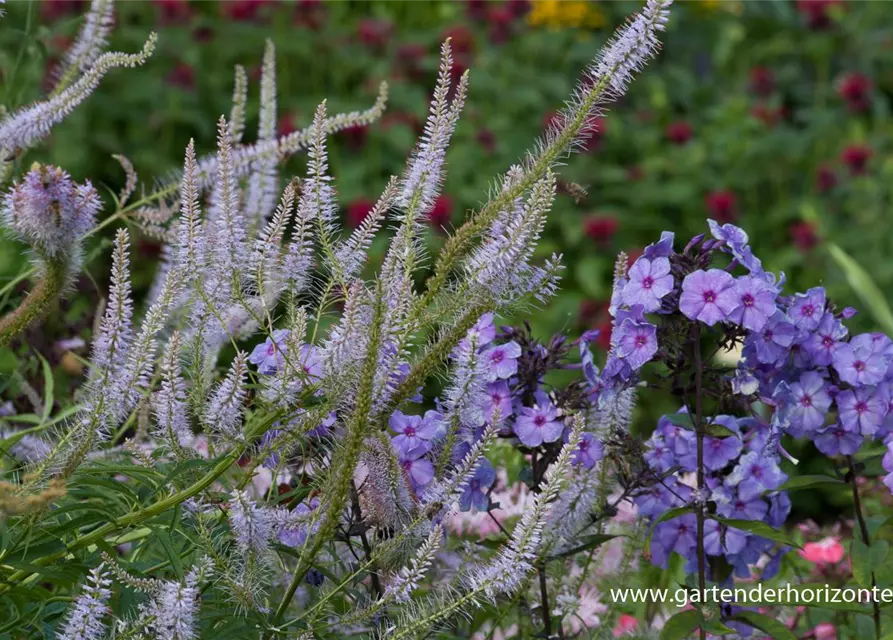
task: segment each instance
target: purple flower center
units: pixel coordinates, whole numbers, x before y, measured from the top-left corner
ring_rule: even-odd
[[[643,335],[637,335],[635,338],[635,344],[636,348],[641,348],[646,346],[648,341],[647,336]]]
[[[760,466],[754,464],[751,468],[751,473],[754,477],[759,478],[760,478],[762,474],[762,470]]]
[[[644,289],[650,289],[653,285],[654,281],[652,277],[651,276],[647,276],[642,280],[641,285]]]
[[[533,420],[534,424],[538,427],[541,427],[545,425],[546,421],[546,417],[540,414],[540,415],[535,416]]]
[[[415,428],[411,426],[407,426],[404,430],[404,435],[408,437],[414,437],[416,434],[416,430]]]
[[[854,361],[853,366],[854,370],[858,372],[862,372],[865,370],[866,366],[864,362],[860,361],[856,360],[858,361]]]
[[[824,336],[822,341],[822,345],[826,348],[830,349],[834,345],[834,341],[832,337],[830,336]]]
[[[480,489],[480,483],[477,479],[472,479],[470,482],[470,486],[472,491],[477,493]]]
[[[815,307],[811,304],[805,304],[801,309],[801,315],[807,317],[812,317],[815,312]]]
[[[495,363],[501,363],[504,357],[504,352],[501,350],[495,350],[491,355],[491,361]]]
[[[857,413],[862,414],[868,412],[868,407],[867,403],[863,402],[859,402],[855,405],[855,409]]]
[[[581,440],[579,444],[579,449],[584,452],[588,450],[590,446],[589,442],[586,440]]]
[[[270,342],[268,346],[267,345],[266,354],[267,356],[271,356],[275,353],[276,349],[276,346],[274,342]]]
[[[745,293],[741,300],[743,305],[747,307],[753,307],[755,301],[753,296],[749,293]]]
[[[803,406],[808,407],[812,406],[812,400],[811,396],[807,395],[805,395],[801,397],[800,402]]]
[[[703,291],[703,298],[705,302],[711,304],[715,302],[717,296],[715,292],[711,290]]]

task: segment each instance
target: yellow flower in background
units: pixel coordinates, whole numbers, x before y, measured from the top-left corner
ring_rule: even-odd
[[[532,26],[547,27],[555,29],[574,28],[582,28],[597,29],[603,27],[606,23],[606,17],[603,11],[595,3],[582,0],[533,0],[531,11],[528,14],[528,23]]]

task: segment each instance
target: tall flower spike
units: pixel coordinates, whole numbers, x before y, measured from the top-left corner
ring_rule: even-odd
[[[230,121],[231,139],[234,146],[240,143],[244,133],[246,113],[248,82],[247,75],[245,69],[242,65],[236,65],[234,72],[234,81],[231,112],[230,113]]]
[[[61,122],[80,104],[95,91],[104,75],[112,69],[120,67],[132,68],[144,64],[153,53],[157,38],[153,32],[144,45],[142,51],[136,54],[125,54],[118,52],[111,52],[101,55],[91,67],[74,84],[44,102],[40,102],[25,108],[0,121],[0,148],[9,152],[20,148],[25,149],[48,135],[53,126]]]
[[[269,296],[277,296],[287,284],[287,275],[284,269],[284,263],[285,253],[282,246],[282,240],[293,213],[296,195],[294,183],[289,183],[283,191],[281,201],[272,218],[263,231],[255,240],[254,248],[250,261],[249,272],[253,279],[256,292],[260,297],[265,299]]]
[[[192,568],[183,581],[164,581],[157,588],[153,599],[149,605],[147,612],[152,620],[150,625],[157,640],[193,640],[198,637],[196,630],[197,617],[200,595],[198,584],[202,579],[205,568],[204,563]]]
[[[104,315],[100,323],[99,330],[93,341],[91,382],[112,390],[122,375],[133,339],[131,287],[129,263],[129,233],[124,229],[119,229],[116,235],[112,257],[111,282],[108,301]]]
[[[194,142],[191,138],[185,152],[184,169],[180,193],[180,216],[176,224],[176,251],[175,264],[190,281],[200,273],[204,265],[205,259],[205,250],[199,201],[199,193],[196,182],[197,172]]]
[[[334,258],[329,263],[330,269],[342,282],[346,282],[359,273],[368,258],[367,252],[388,211],[395,202],[398,192],[398,181],[397,177],[391,177],[383,193],[373,208],[360,224],[346,240],[341,241],[335,249]]]
[[[244,410],[246,366],[247,356],[246,352],[239,352],[233,361],[226,377],[220,384],[209,399],[204,418],[205,425],[208,429],[231,438],[237,438],[241,435],[239,429],[242,419],[242,414]]]
[[[208,222],[210,226],[209,231],[212,274],[215,289],[212,293],[217,301],[226,302],[244,264],[247,231],[238,200],[237,184],[233,173],[232,156],[229,128],[225,120],[222,116],[218,123],[218,164],[219,168],[212,193],[212,203]]]
[[[387,588],[386,597],[400,603],[409,601],[413,592],[424,577],[442,543],[443,529],[441,525],[435,525],[428,537],[411,561],[410,566],[402,568],[398,574]]]
[[[251,500],[246,492],[235,490],[231,495],[229,514],[229,522],[234,535],[238,549],[244,554],[254,553],[261,554],[267,550],[269,542],[273,534],[274,515]]]
[[[114,25],[114,0],[92,0],[91,6],[73,43],[64,56],[64,65],[61,70],[60,81],[53,93],[64,90],[79,74],[88,72],[90,68],[96,61],[107,43],[108,36]]]
[[[103,563],[91,571],[87,581],[80,595],[76,597],[69,609],[68,616],[58,636],[59,640],[100,640],[105,638],[106,626],[104,620],[107,610],[107,604],[112,592],[109,588],[111,581]]]
[[[186,398],[185,385],[181,372],[180,360],[181,342],[179,332],[174,332],[169,340],[161,366],[161,389],[156,393],[153,404],[153,411],[158,428],[157,436],[168,441],[175,450],[179,447],[187,446],[192,441],[192,432],[189,424]]]
[[[429,115],[417,150],[410,161],[403,182],[399,205],[405,209],[414,208],[421,216],[429,213],[439,193],[442,182],[446,152],[466,98],[468,83],[468,72],[463,73],[452,102],[449,99],[453,61],[449,38],[441,46],[441,61],[438,79],[432,100]]]
[[[278,191],[278,175],[277,166],[280,159],[276,153],[270,152],[259,157],[254,163],[249,181],[246,200],[246,216],[248,223],[256,227],[264,224],[274,208]],[[260,112],[258,138],[259,143],[265,143],[275,140],[277,121],[277,103],[275,49],[271,40],[267,40],[265,50],[262,70]]]
[[[299,203],[299,217],[309,221],[316,221],[317,235],[324,251],[330,251],[333,243],[333,238],[337,230],[337,206],[335,200],[335,190],[331,184],[332,178],[328,174],[325,122],[326,118],[326,101],[323,101],[316,110],[313,122],[313,139],[308,152],[307,176],[302,185],[302,191]]]

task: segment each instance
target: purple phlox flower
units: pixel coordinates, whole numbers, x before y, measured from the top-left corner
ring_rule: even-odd
[[[484,411],[487,421],[491,420],[494,415],[498,410],[500,418],[500,422],[504,422],[513,414],[512,395],[506,380],[498,380],[487,385],[484,406]]]
[[[430,461],[422,457],[425,453],[419,449],[415,449],[404,453],[398,451],[398,459],[413,489],[417,490],[426,486],[434,479],[434,466]]]
[[[642,323],[636,322],[629,317],[621,323],[616,332],[616,356],[628,362],[632,370],[637,370],[653,358],[657,351],[656,327],[648,323]]]
[[[739,250],[748,244],[749,240],[747,233],[743,229],[731,224],[723,224],[721,225],[712,219],[708,219],[707,222],[713,237],[723,242],[732,250]]]
[[[786,355],[798,334],[796,327],[788,321],[787,316],[778,310],[768,321],[759,333],[752,334],[757,360],[765,364],[774,364]]]
[[[858,312],[858,310],[852,307],[845,307],[840,313],[841,317],[848,320],[855,316]]]
[[[722,525],[714,520],[707,519],[704,524],[704,530],[705,534],[704,541],[706,553],[713,556],[719,556],[727,554],[735,554],[743,550],[746,544],[748,535],[744,532],[738,529]]]
[[[738,305],[734,278],[728,272],[718,269],[711,269],[707,271],[699,270],[687,275],[683,281],[679,306],[680,310],[686,317],[703,322],[709,326],[728,319],[729,314],[733,312]]]
[[[670,476],[640,492],[635,496],[634,500],[637,506],[639,515],[646,517],[657,517],[669,509],[684,505],[688,502],[691,496],[691,488],[680,483],[675,476]]]
[[[644,314],[645,312],[644,308],[640,303],[629,307],[624,307],[618,310],[615,317],[614,326],[618,326],[627,320],[631,320],[636,323],[643,324],[647,322]],[[612,334],[612,344],[616,344],[616,342]]]
[[[820,374],[814,371],[807,371],[800,377],[799,381],[788,386],[788,390],[790,394],[790,404],[786,416],[789,422],[787,429],[792,435],[799,436],[819,428],[824,424],[826,415],[833,401],[826,391],[826,382]]]
[[[278,529],[278,539],[283,545],[293,548],[303,546],[309,534],[313,534],[319,526],[319,521],[313,523],[312,527],[308,527],[312,519],[312,514],[320,504],[319,499],[314,497],[297,505],[295,509],[280,516],[280,521]]]
[[[603,384],[599,376],[599,368],[595,364],[593,355],[590,347],[591,343],[597,339],[601,332],[597,329],[585,331],[579,340],[579,349],[581,361],[581,367],[585,378],[589,385],[594,388],[600,384]]]
[[[712,437],[705,438],[703,452],[704,466],[711,471],[717,471],[725,467],[740,454],[743,444],[741,440],[738,436],[729,436],[724,438]]]
[[[796,327],[809,331],[813,331],[817,328],[824,314],[824,310],[826,299],[824,287],[816,287],[809,289],[805,294],[795,294],[787,313]]]
[[[626,278],[616,278],[612,289],[612,293],[609,306],[609,313],[612,317],[616,317],[617,312],[621,307],[623,299],[623,291],[628,281]]]
[[[604,391],[613,387],[617,387],[631,379],[634,372],[629,361],[617,357],[616,353],[610,352],[606,361],[604,369],[602,373],[602,388],[599,389],[599,398],[600,402],[604,400],[606,396]]]
[[[513,428],[515,434],[526,447],[536,447],[544,443],[553,442],[561,438],[564,428],[564,424],[558,417],[557,410],[544,392],[536,391],[536,403],[534,407],[522,407],[520,413],[516,418]]]
[[[676,552],[686,559],[694,552],[696,545],[697,522],[694,514],[687,514],[659,524],[655,527],[651,545],[652,561],[655,565],[665,567],[671,553]]]
[[[424,417],[416,415],[408,415],[396,410],[389,419],[389,426],[397,435],[392,438],[393,445],[399,454],[407,454],[413,451],[419,451],[420,455],[430,451],[433,441],[442,435],[443,429],[443,422],[439,413],[432,411],[427,411]]]
[[[263,434],[260,444],[261,448],[264,449],[268,447],[283,433],[283,429],[271,428]],[[273,449],[265,459],[262,466],[266,468],[273,469],[279,465],[280,459],[280,453]],[[278,422],[273,424],[274,428],[280,424]]]
[[[747,396],[755,394],[759,389],[760,385],[758,380],[751,371],[739,364],[734,376],[731,381],[732,388],[734,394]]]
[[[286,340],[290,332],[286,329],[278,329],[273,331],[272,336],[268,336],[264,343],[257,344],[249,356],[247,361],[258,366],[258,373],[265,375],[270,375],[278,371],[284,362],[284,358],[286,349]]]
[[[804,342],[802,346],[809,354],[813,365],[825,367],[832,364],[834,351],[841,342],[847,335],[847,330],[841,322],[831,313],[826,312],[822,317],[816,329]]]
[[[496,329],[494,323],[494,313],[485,313],[480,318],[468,331],[465,337],[460,344],[460,348],[468,343],[474,337],[478,350],[490,344],[495,339],[496,333]]]
[[[489,506],[489,497],[487,492],[496,480],[496,473],[492,465],[487,459],[483,459],[478,466],[474,474],[467,484],[464,485],[462,492],[459,498],[459,505],[460,511],[477,511],[486,512]]]
[[[484,353],[485,360],[489,365],[489,380],[507,379],[516,374],[518,365],[517,360],[521,355],[522,351],[520,345],[513,340],[507,343],[490,347]]]
[[[662,231],[661,238],[657,243],[653,243],[649,245],[644,249],[643,256],[647,259],[652,261],[658,258],[669,258],[673,253],[674,233],[669,231]]]
[[[842,380],[852,385],[874,385],[880,383],[884,378],[891,361],[890,356],[884,352],[886,345],[875,342],[870,334],[861,334],[852,338],[849,343],[840,343],[835,349],[832,357],[833,365]]]
[[[729,320],[752,331],[761,331],[776,311],[776,306],[775,302],[776,292],[764,279],[754,276],[742,276],[735,281],[735,294],[739,304],[729,316]]]
[[[571,459],[573,464],[581,465],[587,469],[592,469],[598,461],[602,459],[604,455],[604,451],[602,443],[591,433],[586,432],[582,434],[578,447],[573,451]]]
[[[857,433],[846,429],[840,422],[826,427],[817,432],[814,438],[814,443],[818,450],[827,456],[844,455],[852,455],[858,450],[863,441],[863,437]]]
[[[645,312],[653,312],[660,309],[662,298],[673,290],[674,279],[670,272],[670,260],[665,257],[660,257],[650,260],[643,256],[638,259],[631,268],[628,275],[628,281],[623,290],[622,295],[622,302],[629,306],[641,304]]]
[[[888,407],[888,393],[886,387],[859,387],[852,390],[843,391],[837,395],[836,400],[840,422],[847,430],[869,437],[873,436],[879,429],[886,415]]]
[[[673,451],[668,445],[664,437],[655,431],[647,442],[647,449],[644,454],[644,458],[651,468],[659,472],[666,472],[673,468],[676,464],[676,458]]]
[[[791,510],[791,501],[786,491],[774,492],[769,497],[770,506],[768,516],[768,524],[774,528],[778,528],[782,526],[786,520]]]
[[[774,489],[784,483],[787,477],[778,466],[776,460],[753,451],[742,456],[730,475],[726,479],[726,486],[737,488],[739,500],[749,501],[766,491]]]
[[[332,427],[336,423],[337,419],[336,412],[332,411],[326,417],[318,426],[308,431],[306,436],[316,438],[324,438],[329,436]]]
[[[313,384],[323,377],[323,369],[322,350],[318,347],[306,344],[301,346],[299,364],[303,371],[303,373],[309,383]]]
[[[742,519],[760,521],[764,520],[768,512],[769,506],[763,498],[758,496],[749,500],[744,500],[734,492],[730,492],[727,500],[717,501],[717,513],[723,517],[733,519]]]

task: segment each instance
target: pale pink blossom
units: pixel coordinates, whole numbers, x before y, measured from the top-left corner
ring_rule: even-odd
[[[800,553],[801,557],[814,564],[821,566],[838,563],[843,559],[845,551],[843,546],[838,538],[832,536],[817,542],[806,543]]]

